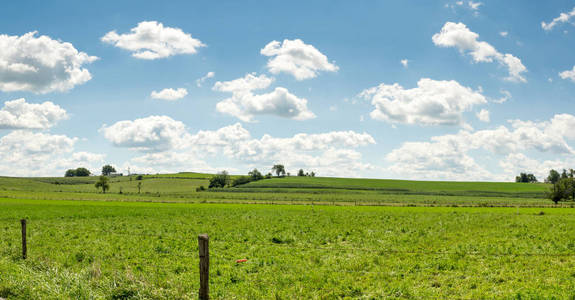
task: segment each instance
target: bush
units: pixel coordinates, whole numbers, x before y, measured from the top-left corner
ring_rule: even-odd
[[[250,176],[253,182],[254,181],[255,181],[263,179],[264,177],[256,168],[248,173],[248,176]]]
[[[234,187],[240,185],[248,183],[252,181],[252,177],[248,176],[242,176],[238,177],[233,180],[231,185]]]
[[[204,186],[202,185],[196,188],[196,192],[205,191],[206,190]]]
[[[230,178],[227,172],[228,171],[223,171],[214,176],[209,179],[209,188],[224,188],[224,187],[229,185],[230,181]]]
[[[562,178],[555,183],[551,189],[547,194],[547,198],[551,199],[556,204],[561,201],[575,201],[575,179],[571,178]]]
[[[142,175],[138,175],[136,178],[136,180],[143,180],[143,176]]]

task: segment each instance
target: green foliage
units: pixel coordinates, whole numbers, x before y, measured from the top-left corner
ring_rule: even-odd
[[[563,201],[575,201],[575,179],[570,177],[562,178],[558,180],[547,194],[548,198],[557,204],[558,202]]]
[[[284,165],[280,164],[277,164],[273,166],[271,170],[279,177],[281,174],[281,176],[285,176],[286,172]]]
[[[250,176],[253,182],[259,180],[264,179],[264,177],[257,169],[251,170],[253,171],[248,172],[248,176]]]
[[[103,193],[106,193],[107,189],[108,191],[110,187],[109,183],[109,179],[105,176],[101,175],[103,176],[99,176],[99,178],[97,182],[95,183],[95,187],[102,190]]]
[[[521,172],[519,176],[516,176],[515,182],[518,183],[534,183],[538,182],[536,178],[533,174],[522,173]]]
[[[297,176],[301,176],[299,177],[305,176],[305,173],[303,169],[299,169],[298,174],[297,172]]]
[[[205,190],[207,189],[202,185],[196,188],[196,192],[206,191]]]
[[[549,171],[549,174],[545,181],[545,182],[553,184],[557,183],[561,177],[559,173],[555,170],[553,169]]]
[[[115,173],[116,171],[116,170],[113,166],[109,165],[106,165],[102,167],[102,172],[101,172],[103,176],[108,176],[112,173]]]
[[[142,175],[138,175],[136,178],[136,180],[140,180],[138,181],[143,180],[143,176]]]
[[[252,177],[250,176],[240,176],[235,178],[231,181],[231,185],[234,187],[236,187],[236,186],[248,183],[252,181]]]
[[[74,169],[70,169],[65,172],[65,177],[86,177],[91,175],[91,173],[88,169],[81,167],[80,168]]]
[[[209,183],[209,188],[223,188],[229,185],[230,183],[230,177],[227,171],[223,171],[219,173],[210,178]]]

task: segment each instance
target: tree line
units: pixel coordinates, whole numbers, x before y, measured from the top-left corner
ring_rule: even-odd
[[[213,176],[209,180],[209,184],[208,188],[216,188],[233,187],[255,181],[272,178],[272,171],[278,177],[290,176],[290,172],[286,172],[285,166],[281,164],[276,164],[272,166],[271,171],[264,176],[259,170],[255,169],[249,171],[247,176],[237,176],[233,180],[227,171],[223,171]],[[306,172],[302,169],[300,169],[297,174],[297,176],[306,176],[315,177],[315,172]],[[206,190],[202,185],[196,189],[199,191]]]
[[[556,203],[564,201],[575,201],[575,170],[571,169],[567,170],[563,169],[561,173],[553,169],[549,171],[548,176],[544,180],[545,183],[552,184],[552,187],[546,193],[546,197]],[[516,177],[516,182],[523,183],[534,183],[538,182],[536,177],[532,174],[522,173]]]

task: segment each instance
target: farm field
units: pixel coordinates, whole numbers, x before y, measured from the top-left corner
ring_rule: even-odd
[[[96,178],[0,178],[0,299],[196,299],[199,283],[197,235],[206,232],[210,237],[210,296],[215,299],[295,299],[466,298],[570,298],[575,296],[575,243],[572,238],[575,218],[569,203],[556,206],[543,196],[548,186],[543,184],[435,182],[332,178],[291,177],[267,179],[236,187],[197,192],[196,187],[208,185],[209,174],[183,173],[143,176],[142,180],[125,177],[110,178],[110,192],[102,195],[94,186]],[[28,220],[28,260],[20,257],[20,223],[22,217]],[[239,259],[248,259],[243,263],[235,263]]]

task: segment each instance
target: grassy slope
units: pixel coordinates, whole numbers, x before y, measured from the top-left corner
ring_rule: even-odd
[[[0,297],[19,299],[107,298],[122,297],[185,299],[197,299],[198,282],[197,233],[208,233],[211,238],[211,296],[215,299],[321,299],[358,298],[375,299],[387,297],[424,298],[569,298],[574,296],[575,247],[570,229],[575,228],[575,215],[566,209],[447,208],[323,207],[299,206],[222,205],[99,202],[47,201],[16,199],[0,199],[0,277]],[[29,218],[29,259],[24,262],[18,259],[20,217]],[[234,260],[247,257],[248,263],[236,264]]]

